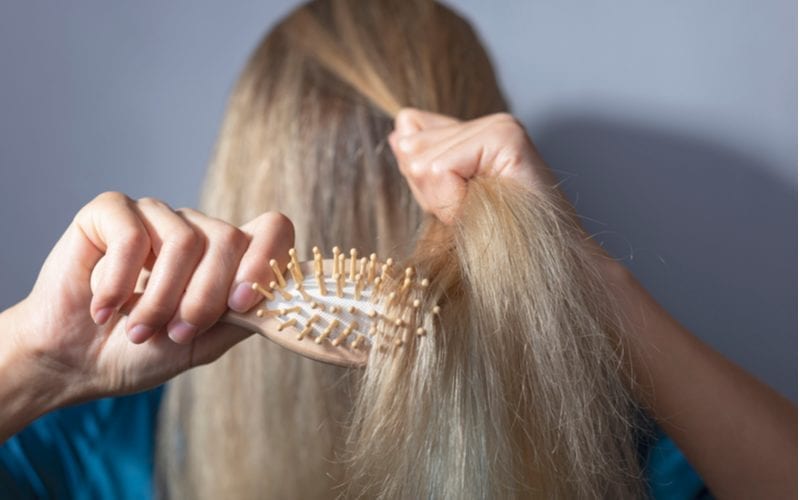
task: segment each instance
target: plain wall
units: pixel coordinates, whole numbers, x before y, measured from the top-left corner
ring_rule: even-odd
[[[502,83],[515,110],[554,169],[591,230],[626,264],[668,310],[693,332],[796,401],[797,325],[797,4],[790,0],[672,1],[507,1],[453,0],[453,4],[473,21],[493,54]],[[25,297],[44,258],[75,212],[102,190],[121,190],[132,196],[156,195],[174,206],[194,206],[228,93],[240,67],[267,27],[297,3],[288,1],[148,2],[3,2],[0,6],[0,266],[0,308]]]

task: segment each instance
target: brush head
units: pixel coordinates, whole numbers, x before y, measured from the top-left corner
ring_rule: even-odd
[[[242,314],[229,311],[221,321],[251,329],[284,347],[304,356],[330,364],[355,367],[364,366],[372,349],[385,351],[407,347],[413,337],[425,336],[425,317],[438,314],[438,306],[427,312],[421,310],[422,299],[429,285],[428,279],[418,279],[413,268],[398,269],[391,258],[381,263],[375,254],[360,259],[354,248],[347,255],[334,246],[332,259],[324,259],[318,248],[313,247],[314,261],[298,262],[294,249],[289,251],[290,259],[285,274],[274,259],[269,262],[276,279],[266,286],[255,282],[252,288],[264,296],[264,301],[248,313]]]

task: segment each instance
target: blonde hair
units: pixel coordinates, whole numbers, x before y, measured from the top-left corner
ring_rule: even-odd
[[[190,371],[170,384],[160,419],[158,467],[161,494],[177,498],[329,498],[333,496],[379,498],[631,498],[640,494],[633,430],[636,410],[629,396],[619,338],[619,319],[574,217],[554,189],[532,192],[498,179],[471,180],[460,218],[454,226],[423,220],[385,142],[395,114],[402,106],[414,106],[467,119],[506,109],[488,58],[468,24],[446,7],[425,0],[393,1],[319,0],[300,7],[271,31],[251,57],[232,95],[204,195],[204,208],[212,214],[239,224],[268,209],[280,209],[294,221],[298,254],[308,259],[311,246],[357,248],[405,256],[432,280],[427,308],[438,302],[442,313],[427,327],[432,333],[389,355],[373,351],[366,369],[350,371],[306,360],[257,337],[244,341],[213,364]]]

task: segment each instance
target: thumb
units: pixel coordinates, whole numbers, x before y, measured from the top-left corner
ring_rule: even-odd
[[[217,359],[229,349],[254,333],[240,327],[222,323],[218,323],[217,325],[196,337],[193,342],[194,343],[190,362],[191,367],[194,367],[210,363]]]

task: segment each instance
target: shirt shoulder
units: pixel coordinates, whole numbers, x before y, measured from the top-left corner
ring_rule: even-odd
[[[157,413],[163,390],[159,388],[134,395],[98,400],[62,409],[41,417],[0,446],[0,491],[11,498],[119,498],[150,498],[152,494],[152,477]]]

